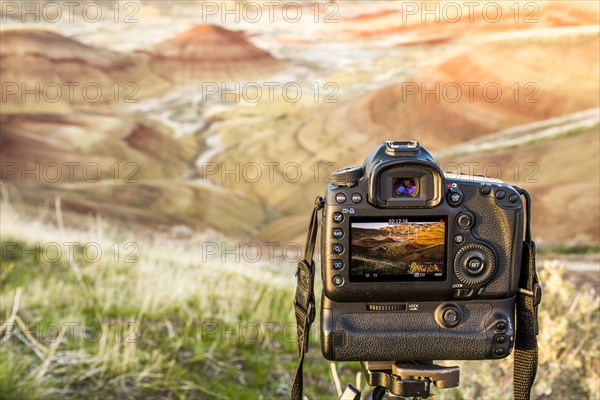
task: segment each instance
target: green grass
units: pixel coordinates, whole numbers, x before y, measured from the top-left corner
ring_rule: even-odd
[[[596,254],[600,253],[600,246],[596,245],[584,245],[572,246],[554,245],[552,246],[542,246],[538,249],[538,253],[542,255],[554,255],[558,254],[563,255],[575,255]]]
[[[9,317],[17,287],[22,288],[21,305],[17,314],[28,327],[37,343],[30,341],[49,361],[48,367],[16,336],[0,348],[4,398],[36,398],[42,392],[46,398],[76,398],[85,393],[87,398],[105,398],[117,395],[122,398],[159,397],[172,395],[178,398],[214,398],[267,397],[289,390],[289,378],[295,363],[293,335],[284,336],[284,328],[292,322],[288,304],[293,292],[289,288],[278,288],[263,277],[258,279],[220,270],[222,266],[151,264],[126,266],[112,263],[80,264],[85,290],[65,262],[52,264],[42,261],[36,264],[26,260],[13,265],[0,284],[2,289],[1,312],[5,320]],[[56,327],[73,326],[73,332],[66,332],[53,358],[50,349],[58,334]],[[2,262],[1,269],[8,270],[7,262]]]
[[[203,263],[198,248],[206,236],[175,240],[162,237],[137,242],[140,248],[138,263],[125,263],[107,256],[94,263],[79,256],[70,262],[64,257],[52,263],[33,252],[25,257],[4,250],[0,258],[0,320],[4,323],[10,318],[16,293],[20,287],[20,303],[12,337],[0,347],[0,399],[139,399],[259,399],[288,398],[296,366],[295,326],[291,304],[294,290],[294,266],[289,264],[267,265],[209,260]],[[597,294],[587,288],[577,287],[568,280],[565,270],[554,264],[545,264],[540,272],[545,291],[541,310],[540,367],[533,398],[594,398],[600,393],[598,328],[600,315]],[[77,239],[81,244],[95,240],[106,250],[116,241],[123,243],[133,240],[122,233],[84,228],[62,230],[39,221],[29,221],[9,212],[2,212],[2,243],[15,242],[20,248],[35,249],[34,243]],[[440,398],[455,399],[511,399],[512,362],[510,358],[502,361],[462,362],[461,388],[439,391]],[[320,354],[316,326],[311,335],[311,347],[305,363],[305,394],[310,398],[336,399],[328,362]],[[336,366],[342,384],[354,382],[358,363],[341,363]],[[7,333],[4,325],[0,337]]]

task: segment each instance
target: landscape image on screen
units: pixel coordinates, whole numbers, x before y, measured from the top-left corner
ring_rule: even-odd
[[[350,273],[353,278],[370,280],[387,279],[441,278],[444,272],[445,252],[445,224],[444,220],[430,221],[411,221],[399,219],[395,220],[376,222],[352,222],[351,227],[351,264]]]

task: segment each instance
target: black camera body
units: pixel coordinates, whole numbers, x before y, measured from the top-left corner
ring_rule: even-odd
[[[362,167],[352,167],[336,171],[326,191],[322,223],[321,254],[323,289],[321,308],[321,337],[322,353],[327,359],[337,361],[413,361],[505,358],[512,352],[515,329],[515,299],[520,277],[524,213],[521,197],[515,188],[496,179],[463,175],[445,175],[430,154],[416,142],[386,142],[371,153]]]

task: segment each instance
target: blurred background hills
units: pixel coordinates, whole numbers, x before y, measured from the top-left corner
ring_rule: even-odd
[[[145,2],[137,3],[136,23],[114,25],[108,12],[100,22],[23,23],[20,13],[5,14],[0,39],[2,106],[0,130],[3,186],[27,207],[44,208],[58,195],[66,209],[81,214],[98,214],[121,223],[167,230],[183,225],[198,232],[210,228],[241,239],[294,240],[303,237],[306,215],[315,195],[321,194],[332,166],[359,164],[371,148],[388,139],[416,139],[429,148],[447,170],[488,174],[529,189],[535,197],[534,232],[542,245],[587,246],[598,244],[599,197],[599,7],[596,2],[546,1],[515,14],[508,2],[500,2],[503,17],[493,23],[479,11],[456,22],[450,17],[422,22],[422,15],[394,2],[378,2],[367,7],[360,2],[321,3],[316,11],[306,5],[301,19],[294,24],[276,18],[273,23],[223,23],[219,15],[199,15],[200,2]],[[44,176],[44,165],[55,162],[63,168],[61,178],[54,180]],[[23,172],[40,162],[40,180]],[[316,14],[335,23],[313,23]],[[248,179],[249,170],[253,178],[258,165],[261,179]],[[64,166],[76,163],[70,176]],[[81,170],[94,162],[93,172]],[[487,168],[491,161],[500,168]]]

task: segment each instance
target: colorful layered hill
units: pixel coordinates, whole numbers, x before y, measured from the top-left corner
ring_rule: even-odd
[[[224,184],[232,189],[241,191],[280,215],[262,230],[264,237],[282,237],[300,238],[304,229],[302,215],[314,200],[314,196],[324,191],[326,173],[331,171],[330,163],[340,166],[361,164],[368,151],[388,139],[417,139],[434,152],[505,129],[599,107],[600,82],[596,77],[600,66],[598,56],[599,36],[597,27],[532,30],[496,37],[485,43],[479,44],[410,77],[403,82],[381,88],[333,105],[311,104],[279,105],[277,110],[270,106],[243,107],[222,116],[230,122],[220,126],[224,150],[213,159],[220,162],[235,160],[243,165],[258,160],[278,163],[283,169],[290,161],[302,165],[302,176],[292,183],[280,178],[281,184],[275,185],[265,180],[257,182],[229,181]],[[236,114],[251,117],[238,124],[231,117]],[[559,151],[563,144],[558,140],[547,145]],[[458,86],[462,91],[459,97],[450,90]],[[551,240],[559,240],[559,235],[549,234]],[[473,85],[473,96],[469,95],[468,85]],[[434,93],[423,94],[422,87]],[[597,233],[587,238],[598,238]],[[277,115],[269,119],[264,115]],[[285,170],[276,171],[283,176]]]
[[[0,31],[0,77],[2,84],[2,113],[67,113],[72,110],[106,106],[115,107],[135,103],[167,89],[169,85],[167,81],[156,74],[145,63],[130,55],[83,44],[75,40],[47,30],[19,29],[7,29]]]
[[[255,206],[243,195],[232,195],[230,191],[211,185],[200,185],[185,181],[185,177],[199,150],[193,137],[177,138],[167,129],[144,117],[107,113],[78,113],[67,116],[55,115],[13,115],[1,117],[0,141],[2,145],[0,151],[3,166],[1,180],[9,190],[18,192],[18,198],[33,207],[45,207],[57,197],[61,199],[63,209],[85,214],[109,216],[119,223],[133,223],[159,227],[182,225],[199,229],[210,228],[233,235],[252,235],[264,221],[265,215],[261,207]]]
[[[42,168],[54,163],[62,167],[61,179],[40,179],[41,183],[48,181],[84,183],[93,181],[134,182],[152,179],[180,178],[185,172],[195,155],[196,150],[194,141],[190,138],[178,139],[166,128],[152,121],[139,117],[108,113],[81,112],[68,115],[36,115],[18,114],[1,116],[0,138],[2,143],[0,154],[4,164],[12,163],[25,166],[32,170],[36,162]],[[2,176],[3,181],[14,182],[22,182],[21,174]],[[68,174],[68,162],[73,165],[73,172]],[[115,163],[120,164],[120,171],[116,171]],[[90,165],[88,171],[81,171],[86,165]],[[25,179],[27,183],[34,183],[32,179]],[[47,170],[49,174],[53,176],[53,171]]]
[[[234,81],[264,78],[286,69],[286,63],[278,60],[268,52],[257,47],[251,43],[243,32],[229,30],[213,25],[205,24],[195,26],[168,39],[158,44],[148,52],[152,60],[152,65],[155,70],[166,78],[177,83],[196,83],[206,81]]]
[[[399,84],[389,86],[342,106],[335,113],[340,116],[335,119],[339,131],[357,130],[371,133],[370,138],[398,134],[428,142],[432,148],[438,148],[470,139],[505,128],[600,106],[597,94],[600,90],[599,81],[591,78],[600,68],[597,50],[600,45],[598,29],[580,29],[562,28],[504,36],[469,50],[414,76]]]
[[[264,222],[264,210],[243,195],[234,195],[228,190],[212,185],[204,185],[188,181],[195,159],[201,151],[200,140],[193,136],[176,137],[173,130],[154,120],[122,110],[127,106],[167,92],[175,87],[174,83],[218,78],[236,80],[268,75],[284,64],[250,44],[243,34],[208,25],[198,27],[155,46],[159,61],[139,53],[125,54],[87,45],[50,31],[25,29],[1,31],[1,48],[2,108],[0,135],[3,182],[30,206],[43,206],[58,196],[66,210],[110,216],[120,221],[162,226],[185,225],[199,229],[212,228],[233,235],[253,235]],[[153,67],[169,64],[162,77]]]
[[[486,35],[505,32],[570,26],[597,25],[599,21],[600,9],[598,2],[588,1],[568,1],[512,2],[455,2],[424,1],[420,2],[387,3],[378,10],[358,13],[344,18],[343,32],[357,39],[378,39],[396,35],[404,35],[399,43],[423,43],[434,44],[456,39],[479,40]]]

